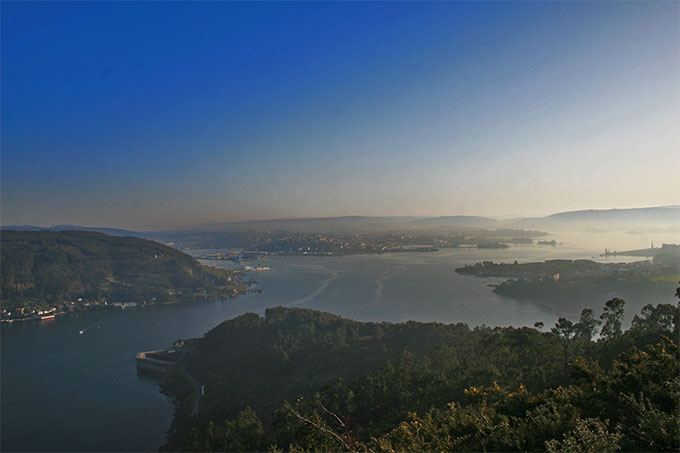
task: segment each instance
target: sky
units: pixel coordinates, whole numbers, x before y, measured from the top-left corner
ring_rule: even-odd
[[[1,224],[78,225],[157,229],[251,219],[356,215],[479,215],[502,217],[546,215],[565,210],[620,208],[680,204],[680,2],[346,2],[302,3],[166,2],[1,2]]]

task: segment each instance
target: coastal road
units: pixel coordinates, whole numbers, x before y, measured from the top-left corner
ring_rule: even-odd
[[[200,400],[201,396],[200,386],[196,380],[186,371],[185,366],[182,366],[181,370],[184,375],[188,378],[191,383],[193,396],[193,407],[191,415],[195,415],[198,413]]]

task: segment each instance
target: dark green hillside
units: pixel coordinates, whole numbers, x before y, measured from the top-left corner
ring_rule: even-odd
[[[254,314],[246,314],[223,323],[206,334],[204,338],[188,342],[192,353],[186,357],[185,367],[198,382],[207,386],[210,397],[201,400],[201,419],[219,419],[233,416],[246,405],[251,405],[270,422],[272,413],[283,399],[293,399],[301,393],[311,393],[322,385],[331,383],[340,378],[355,378],[382,365],[389,360],[398,360],[405,349],[422,358],[436,343],[455,343],[464,344],[470,332],[465,324],[450,325],[410,322],[401,324],[377,323],[362,323],[307,309],[270,308],[266,310],[264,318]],[[174,395],[181,394],[184,380],[179,373],[167,382],[167,390]]]
[[[168,376],[163,386],[179,403],[165,450],[200,451],[264,451],[272,448],[287,451],[551,451],[676,450],[680,445],[680,363],[677,346],[680,311],[674,304],[647,305],[633,320],[630,330],[621,332],[624,302],[616,298],[607,302],[599,319],[590,309],[584,310],[577,324],[561,318],[549,333],[533,328],[494,328],[412,322],[399,324],[358,322],[310,310],[280,308],[267,310],[264,318],[250,313],[219,325],[201,339],[188,341],[182,361]],[[199,384],[205,386],[205,396],[199,397],[196,383],[187,378],[187,372]],[[193,414],[195,398],[200,398],[197,413]]]
[[[231,282],[232,276],[226,272],[206,268],[190,256],[169,247],[147,240],[130,237],[115,237],[95,232],[77,231],[20,231],[4,230],[0,233],[1,297],[2,307],[7,309],[16,307],[47,306],[73,301],[144,302],[151,303],[191,298],[234,294],[239,289],[238,285]]]

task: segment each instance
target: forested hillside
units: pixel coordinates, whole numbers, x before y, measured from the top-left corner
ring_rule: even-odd
[[[81,231],[21,231],[3,230],[0,234],[1,296],[2,308],[9,308],[36,305],[48,305],[81,299],[85,301],[106,300],[110,302],[159,302],[212,295],[231,295],[238,287],[230,274],[203,266],[190,256],[169,247],[147,240],[130,237],[113,237],[101,233]]]
[[[648,305],[633,319],[632,327],[624,333],[621,328],[625,302],[619,299],[608,300],[600,316],[585,308],[577,324],[561,317],[548,333],[538,328],[497,328],[412,322],[398,324],[357,322],[310,310],[280,308],[267,310],[264,318],[251,313],[223,323],[198,340],[188,341],[182,363],[167,377],[163,388],[177,399],[178,407],[165,449],[188,451],[260,451],[272,448],[285,451],[573,451],[653,450],[667,451],[680,449],[680,364],[677,345],[680,311],[675,304]],[[186,372],[206,388],[196,415],[192,411],[195,392]]]

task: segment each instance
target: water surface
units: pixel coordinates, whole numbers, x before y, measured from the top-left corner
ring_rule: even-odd
[[[404,253],[334,257],[270,257],[259,261],[260,265],[272,267],[270,271],[251,272],[248,277],[257,280],[263,293],[216,301],[169,305],[98,314],[67,316],[46,322],[18,323],[2,326],[1,451],[150,451],[158,448],[170,423],[173,409],[171,402],[159,392],[158,382],[136,375],[135,354],[140,351],[163,348],[180,338],[198,337],[221,322],[246,312],[264,313],[265,308],[275,306],[306,307],[327,311],[358,320],[399,322],[407,320],[450,322],[464,322],[470,325],[532,325],[536,320],[552,326],[558,316],[578,316],[561,308],[538,302],[521,302],[495,295],[486,284],[489,280],[455,274],[455,267],[484,260],[521,262],[558,258],[595,258],[598,252],[566,244],[555,247],[522,245],[500,250],[448,249],[430,253]],[[629,318],[636,309],[630,305],[627,309]],[[608,261],[632,260],[616,256]],[[82,336],[77,332],[89,327]],[[230,265],[213,261],[209,264]],[[597,301],[598,312],[602,301]]]

